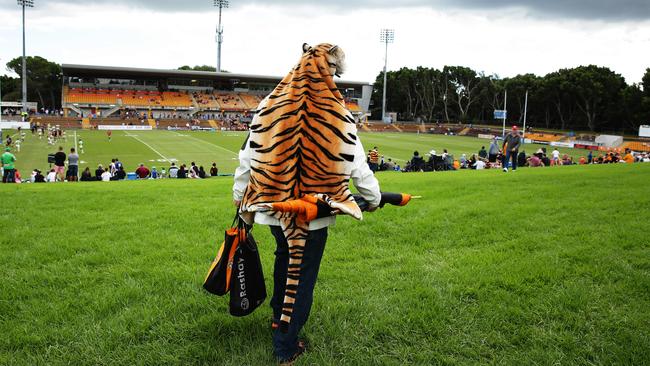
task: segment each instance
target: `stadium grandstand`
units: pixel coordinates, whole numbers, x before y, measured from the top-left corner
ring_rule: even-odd
[[[260,102],[281,81],[282,77],[215,72],[151,69],[120,67],[63,64],[62,106],[65,117],[83,118],[86,124],[111,124],[111,119],[119,119],[130,113],[144,117],[150,124],[188,119],[208,124],[213,127],[228,116],[235,116],[245,123],[250,120],[251,112],[255,110]],[[369,83],[337,80],[337,84],[345,98],[347,106],[358,121],[366,117],[369,107],[372,87]]]

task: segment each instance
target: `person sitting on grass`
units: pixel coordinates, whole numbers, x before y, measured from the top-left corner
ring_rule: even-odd
[[[527,163],[529,167],[544,167],[545,165],[542,160],[536,154],[531,156],[527,159]]]
[[[200,166],[199,168],[199,172],[198,177],[202,179],[206,178],[206,173],[203,167],[204,166]]]
[[[424,167],[424,161],[422,157],[420,156],[418,151],[414,151],[413,156],[410,162],[410,171],[416,172],[420,172],[423,171]]]
[[[153,166],[151,170],[151,173],[150,178],[153,179],[158,179],[159,177],[158,172],[155,166]]]
[[[100,179],[102,181],[107,182],[111,180],[112,178],[111,174],[109,170],[106,170],[101,174]]]
[[[177,174],[177,178],[181,179],[185,179],[187,178],[187,174],[186,165],[184,164],[182,164],[178,170]]]
[[[52,168],[48,174],[46,178],[46,181],[50,183],[55,183],[57,178],[57,174],[54,168]]]
[[[40,170],[36,169],[35,170],[36,174],[34,176],[34,183],[45,183],[45,178]]]
[[[626,155],[623,157],[622,161],[624,161],[626,163],[633,163],[635,160],[634,156],[632,155],[631,150],[627,149],[626,150]]]
[[[468,167],[468,162],[466,156],[467,155],[463,153],[459,159],[460,167],[460,169],[467,169]]]
[[[177,166],[172,162],[170,167],[169,170],[169,178],[177,178],[178,176],[178,170],[179,170]]]
[[[115,174],[111,179],[114,180],[123,180],[125,179],[127,174],[126,173],[123,166],[120,165],[117,169],[117,170]]]
[[[213,162],[211,167],[210,170],[210,176],[214,176],[213,177],[218,175],[218,169],[215,162]]]
[[[102,165],[103,164],[99,164],[97,169],[95,171],[95,180],[99,181],[100,179],[101,181],[101,177],[105,170],[104,169]]]
[[[149,177],[150,173],[149,169],[146,167],[145,167],[143,163],[140,163],[139,167],[137,168],[135,172],[139,179],[145,179]]]
[[[93,179],[93,177],[89,168],[90,167],[86,167],[84,171],[82,173],[80,179],[80,181],[92,181]]]

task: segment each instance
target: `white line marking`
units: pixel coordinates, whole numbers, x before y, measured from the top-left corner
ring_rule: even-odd
[[[171,160],[166,157],[147,143],[143,141],[135,135],[126,135],[133,138],[145,145],[157,154],[165,160],[163,161],[171,162]]]
[[[75,129],[74,134],[75,148],[75,152],[79,151],[78,150],[77,141],[77,133]]]
[[[228,152],[234,155],[238,156],[239,154],[230,150],[210,142],[200,139],[190,135],[183,135],[174,131],[171,131],[174,133],[180,136],[187,137],[191,138],[200,142],[202,142],[218,148]]]

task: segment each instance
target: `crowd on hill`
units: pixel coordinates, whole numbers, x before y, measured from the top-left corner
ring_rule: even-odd
[[[573,157],[567,154],[563,154],[555,147],[548,155],[546,147],[541,147],[533,155],[527,155],[524,149],[508,160],[496,139],[493,139],[487,150],[484,145],[478,152],[470,155],[462,153],[458,159],[445,148],[440,154],[435,149],[423,154],[415,150],[411,159],[406,161],[401,165],[397,162],[380,154],[376,146],[367,153],[367,162],[372,171],[380,171],[422,172],[467,169],[481,170],[486,169],[502,169],[506,166],[511,167],[515,165],[521,167],[553,167],[571,165],[622,163],[635,163],[650,162],[650,153],[644,152],[634,152],[627,149],[623,155],[617,152],[598,152],[595,156],[593,151],[575,161]]]
[[[148,168],[143,162],[131,173],[127,173],[123,164],[118,158],[112,159],[110,163],[104,166],[100,163],[93,172],[88,166],[79,174],[80,157],[75,148],[71,148],[69,154],[65,154],[64,149],[60,146],[57,152],[49,155],[48,159],[53,165],[45,175],[40,169],[34,169],[29,178],[24,179],[20,172],[15,168],[16,157],[11,152],[10,142],[1,157],[3,183],[30,183],[92,181],[111,181],[143,179],[161,179],[165,178],[182,179],[202,179],[218,175],[218,168],[214,162],[207,173],[202,166],[198,166],[195,162],[191,162],[189,167],[185,164],[176,165],[173,161],[167,170],[164,166],[160,171],[155,166]]]

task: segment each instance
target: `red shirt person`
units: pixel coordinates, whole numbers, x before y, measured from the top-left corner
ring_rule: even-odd
[[[135,172],[137,176],[141,179],[144,179],[150,176],[150,170],[142,164],[140,164],[138,168],[137,168]]]

